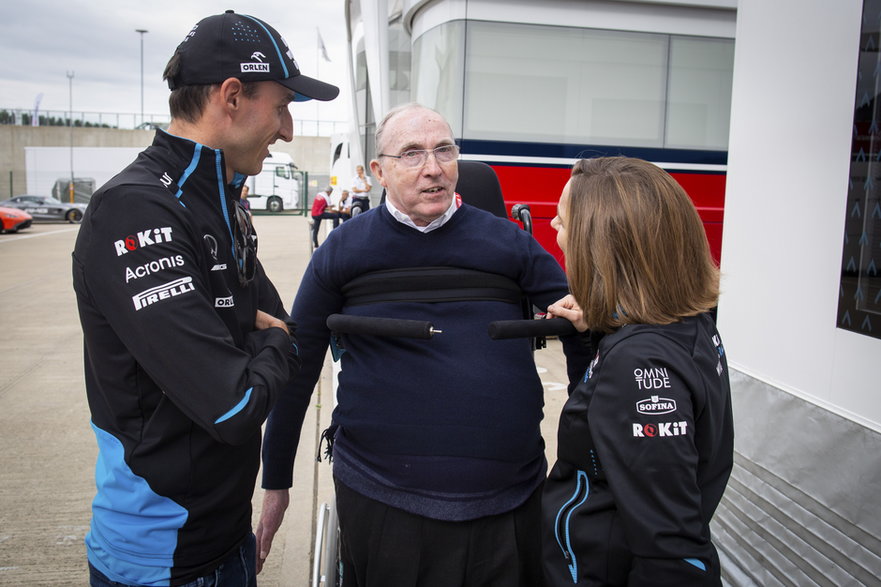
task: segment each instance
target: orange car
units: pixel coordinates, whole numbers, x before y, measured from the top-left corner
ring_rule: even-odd
[[[0,207],[0,221],[3,221],[0,225],[0,232],[13,233],[17,232],[21,229],[29,227],[32,223],[32,216],[27,212],[15,208],[5,207]]]

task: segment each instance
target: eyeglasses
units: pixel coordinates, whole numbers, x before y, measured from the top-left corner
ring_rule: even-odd
[[[255,278],[257,266],[257,236],[248,213],[238,201],[235,206],[235,214],[233,252],[240,284],[244,287]]]
[[[429,153],[433,153],[435,158],[438,163],[447,163],[456,159],[459,154],[459,147],[456,145],[444,145],[434,149],[428,150],[408,150],[398,155],[379,154],[378,157],[388,157],[398,159],[404,166],[413,168],[420,167],[427,162]]]

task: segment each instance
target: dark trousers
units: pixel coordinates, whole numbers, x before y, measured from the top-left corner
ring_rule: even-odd
[[[339,517],[342,582],[343,587],[539,587],[542,583],[541,560],[541,487],[522,505],[511,512],[462,522],[440,521],[412,514],[365,497],[336,480],[337,508]]]
[[[367,211],[370,207],[370,201],[369,196],[353,196],[353,206],[359,206],[362,212]]]
[[[256,587],[256,537],[252,534],[236,549],[213,571],[180,587]],[[126,583],[114,582],[89,563],[90,579],[89,586],[94,587],[135,587]]]
[[[321,222],[322,219],[332,219],[334,228],[338,227],[340,222],[340,214],[333,212],[325,212],[318,216],[312,216],[313,221],[312,234],[313,243],[316,247],[319,245],[318,240],[318,235]]]

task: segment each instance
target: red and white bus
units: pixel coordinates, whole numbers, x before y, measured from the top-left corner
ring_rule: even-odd
[[[531,206],[536,239],[562,260],[550,223],[560,191],[576,158],[603,155],[626,155],[651,160],[672,174],[691,196],[702,218],[714,256],[720,259],[737,0],[542,0],[346,0],[353,109],[351,156],[356,163],[372,159],[375,124],[390,107],[413,100],[440,111],[450,122],[464,158],[490,163],[499,177],[508,209],[519,202]]]

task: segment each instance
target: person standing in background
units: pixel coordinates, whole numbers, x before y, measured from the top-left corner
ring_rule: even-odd
[[[340,221],[340,213],[333,211],[332,200],[332,195],[333,187],[327,186],[324,191],[316,194],[311,210],[312,226],[312,241],[315,248],[319,247],[318,236],[322,219],[329,219],[333,220],[333,228],[338,228]]]
[[[354,200],[353,205],[359,207],[362,213],[370,208],[370,202],[369,195],[372,189],[372,185],[369,178],[365,173],[364,165],[358,165],[356,168],[356,174],[352,184],[352,190]]]

